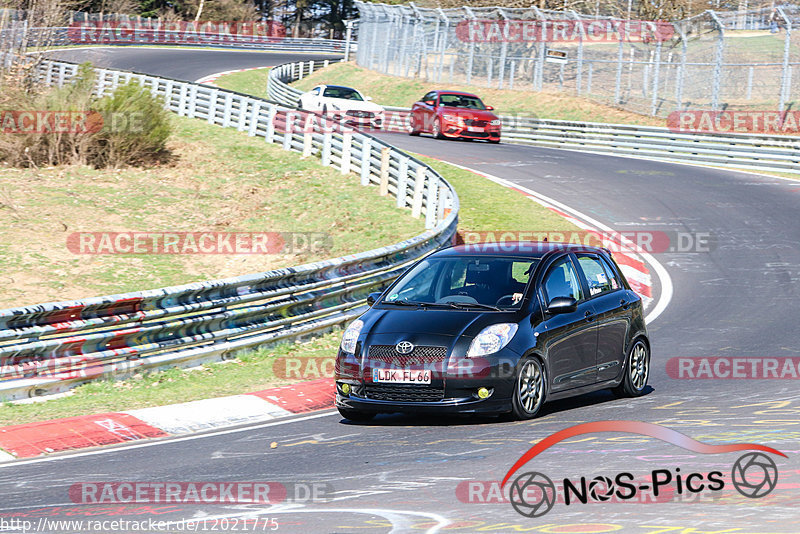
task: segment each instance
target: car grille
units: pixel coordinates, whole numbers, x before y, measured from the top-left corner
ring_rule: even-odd
[[[415,346],[414,350],[408,354],[401,354],[397,352],[394,345],[373,345],[369,347],[368,355],[370,360],[377,361],[396,366],[400,368],[406,368],[413,365],[422,365],[440,363],[446,359],[447,353],[447,347],[441,346]]]
[[[484,127],[488,125],[488,121],[484,120],[472,119],[467,119],[464,123],[468,126]]]
[[[346,112],[348,116],[364,118],[373,118],[375,113],[366,111],[358,110],[351,110]]]
[[[399,402],[437,402],[443,400],[444,396],[444,388],[378,384],[367,384],[365,388],[367,398],[377,400]]]
[[[464,136],[465,135],[472,137],[480,138],[489,137],[489,133],[485,132],[464,132]]]

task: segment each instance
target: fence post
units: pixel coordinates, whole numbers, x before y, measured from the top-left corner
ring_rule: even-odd
[[[508,39],[504,38],[502,40],[501,47],[498,70],[498,89],[503,89],[503,87],[505,76],[505,65],[507,57],[508,45]],[[503,18],[503,22],[507,23],[502,26],[507,29],[508,18],[505,12],[502,8],[496,8],[498,12]]]
[[[304,121],[303,134],[303,157],[308,157],[312,155],[313,151],[313,131],[315,130],[314,125],[314,115],[309,113]],[[287,115],[287,121],[288,119],[288,113]]]
[[[422,203],[426,177],[426,170],[424,166],[420,165],[417,168],[414,186],[414,193],[412,207],[412,217],[419,218],[421,214]]]
[[[660,70],[662,43],[660,39],[657,39],[653,69],[652,96],[651,116],[656,116],[658,111],[658,96],[659,90]],[[659,35],[653,23],[649,23],[653,29],[654,35]]]
[[[381,151],[380,187],[380,195],[385,197],[388,193],[389,178],[390,166],[390,158],[391,148],[385,146]]]
[[[282,143],[283,149],[287,151],[291,150],[291,144],[294,136],[293,129],[293,118],[290,112],[286,112],[285,117],[285,126]]]
[[[441,8],[436,9],[440,16],[444,21],[445,25],[443,34],[440,38],[440,50],[438,66],[436,79],[437,83],[441,82],[445,51],[447,47],[450,25],[450,21]]]
[[[791,19],[785,13],[782,7],[777,7],[776,9],[784,21],[786,30],[784,42],[784,51],[782,65],[782,71],[780,92],[779,101],[779,113],[784,111],[786,102],[789,98],[791,74],[791,67],[789,63],[791,51],[791,38],[792,26]]]
[[[346,31],[346,38],[344,60],[347,63],[350,59],[351,44],[352,36],[352,32],[354,21],[352,20],[345,21]]]
[[[617,21],[616,26],[617,35],[619,36],[618,48],[617,63],[615,86],[615,93],[614,100],[615,104],[621,104],[621,82],[623,66],[624,48],[623,39],[622,34],[623,36],[621,25],[624,23],[621,21]]]
[[[362,141],[361,160],[361,167],[360,171],[361,185],[366,186],[370,184],[371,164],[371,149],[372,139],[368,137],[364,137]]]
[[[470,86],[474,64],[475,46],[475,41],[471,39],[469,46],[469,53],[467,66],[466,73],[466,84]],[[469,7],[465,6],[463,8],[467,14],[468,18],[472,21],[475,21],[475,17],[473,11]]]
[[[712,86],[711,107],[714,112],[719,109],[720,92],[721,88],[722,65],[724,54],[724,25],[713,10],[708,10],[719,29],[719,34],[715,52],[715,59],[714,64]]]
[[[683,91],[685,76],[688,44],[685,29],[682,24],[678,23],[673,25],[678,30],[681,41],[681,55],[676,82],[676,93],[675,97],[676,103],[676,109],[681,109],[683,102]]]
[[[570,10],[571,16],[575,19],[580,31],[579,36],[577,61],[576,86],[576,94],[581,95],[583,60],[583,44],[585,33],[585,29],[580,17],[574,10]]]

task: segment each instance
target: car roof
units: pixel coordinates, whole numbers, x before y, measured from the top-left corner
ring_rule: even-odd
[[[525,242],[516,242],[504,241],[502,242],[490,242],[458,245],[439,250],[432,255],[438,257],[461,256],[503,256],[514,257],[541,258],[549,253],[561,251],[601,253],[605,252],[603,248],[571,243],[557,242],[541,242],[537,241]]]
[[[324,85],[320,87],[328,88],[345,89],[356,91],[358,91],[354,88],[345,86],[335,85]]]
[[[462,96],[468,96],[477,98],[481,99],[477,95],[470,93],[458,91],[444,90],[437,90],[436,92],[438,95],[447,94]]]

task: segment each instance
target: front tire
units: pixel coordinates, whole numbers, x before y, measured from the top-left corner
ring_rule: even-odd
[[[435,139],[440,139],[444,138],[443,134],[441,132],[441,124],[440,120],[437,118],[434,120],[432,134]]]
[[[373,419],[375,415],[374,413],[363,412],[346,408],[337,407],[337,409],[342,417],[351,421],[356,422],[367,422]]]
[[[619,397],[638,397],[643,395],[649,378],[650,360],[650,351],[646,343],[642,339],[638,339],[633,345],[629,351],[625,363],[624,376],[621,383],[611,390]]]
[[[531,419],[537,416],[544,402],[546,386],[545,375],[541,362],[536,357],[528,357],[521,360],[518,366],[512,400],[512,415],[519,420]]]

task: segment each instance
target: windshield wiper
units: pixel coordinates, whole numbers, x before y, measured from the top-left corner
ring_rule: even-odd
[[[476,303],[454,302],[449,302],[448,305],[453,308],[462,309],[474,308],[485,309],[496,311],[500,311],[500,309],[494,306],[490,305],[483,304],[475,302]]]
[[[398,300],[396,301],[383,301],[382,304],[385,304],[401,306],[407,306],[420,307],[429,306],[430,303],[410,301]]]

